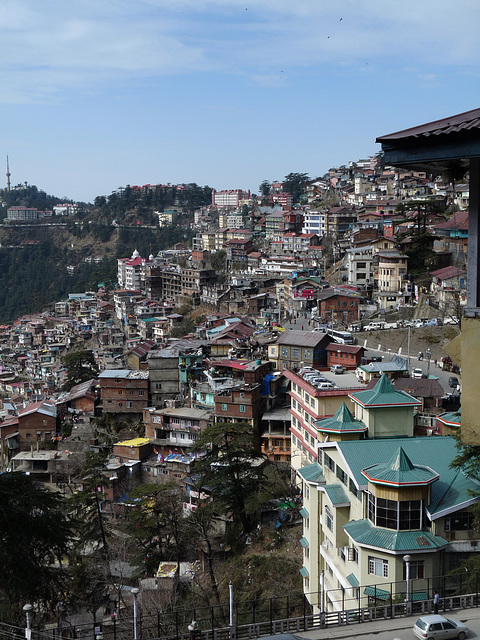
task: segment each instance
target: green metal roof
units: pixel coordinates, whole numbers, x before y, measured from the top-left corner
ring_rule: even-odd
[[[399,487],[404,486],[426,485],[431,483],[438,479],[438,474],[434,472],[429,468],[423,465],[414,465],[410,460],[402,447],[399,447],[389,462],[377,464],[362,470],[362,474],[372,483]]]
[[[367,431],[367,426],[361,421],[355,419],[344,402],[333,417],[322,419],[314,422],[314,424],[319,431],[324,432],[346,433]]]
[[[395,551],[399,552],[410,551],[424,551],[440,549],[448,544],[446,540],[440,536],[436,536],[427,531],[398,531],[378,528],[374,527],[370,521],[366,520],[352,521],[346,524],[344,528],[348,535],[357,543],[374,547],[388,551]]]
[[[316,461],[314,463],[299,469],[298,472],[306,481],[311,482],[322,482],[324,479],[323,471],[320,465]]]
[[[355,573],[350,573],[346,578],[350,585],[354,587],[359,585],[359,581],[354,574]]]
[[[401,447],[414,465],[423,465],[425,461],[429,461],[434,471],[439,474],[439,479],[431,485],[432,500],[427,507],[430,515],[434,516],[448,510],[453,511],[460,506],[473,501],[471,491],[480,491],[480,483],[465,476],[462,472],[450,468],[450,463],[457,454],[455,441],[451,436],[443,437],[424,436],[412,438],[385,438],[366,440],[336,442],[335,445],[344,457],[348,466],[348,474],[354,478],[358,486],[367,484],[361,471],[371,466],[372,462],[389,461],[401,445]]]
[[[309,577],[309,573],[307,569],[303,566],[301,566],[303,567],[299,570],[301,575],[305,578]]]
[[[350,505],[350,500],[344,488],[341,484],[335,484],[333,485],[326,485],[323,488],[333,506],[339,507],[340,506],[346,506]]]
[[[461,427],[461,408],[457,411],[453,412],[446,412],[437,416],[437,420],[444,424],[445,424],[451,427]]]
[[[309,546],[309,544],[308,540],[304,537],[302,537],[299,542],[300,542],[301,546],[304,548]]]
[[[416,406],[421,404],[420,401],[409,394],[403,391],[395,389],[385,373],[383,374],[373,389],[350,393],[349,397],[359,404],[370,408],[390,406]]]
[[[309,517],[309,513],[307,509],[304,506],[299,512],[302,517],[304,518]]]
[[[410,600],[413,601],[424,601],[429,599],[428,593],[425,591],[417,591],[419,592],[414,592],[410,594]]]
[[[368,596],[378,598],[376,599],[386,600],[390,598],[390,592],[384,590],[377,587],[371,586],[367,586],[364,590],[364,594]]]

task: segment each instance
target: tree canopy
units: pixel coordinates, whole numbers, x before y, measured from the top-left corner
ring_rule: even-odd
[[[95,361],[93,352],[90,350],[81,350],[69,354],[64,357],[64,363],[67,368],[67,379],[65,385],[65,389],[67,390],[76,385],[97,377],[98,373],[98,369]]]
[[[27,602],[38,602],[48,606],[57,602],[58,592],[62,590],[63,574],[60,567],[69,551],[69,544],[72,534],[72,526],[64,508],[65,503],[62,497],[38,486],[29,476],[18,473],[5,473],[0,475],[0,564],[1,568],[0,601],[4,621],[9,618],[10,612],[20,608]]]

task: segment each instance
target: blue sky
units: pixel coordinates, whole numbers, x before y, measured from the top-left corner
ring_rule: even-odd
[[[342,0],[61,0],[2,0],[0,11],[0,187],[6,186],[5,165],[8,154],[13,185],[26,181],[54,195],[89,201],[127,184],[195,182],[220,189],[243,188],[257,192],[262,180],[280,180],[290,172],[305,172],[314,178],[324,174],[328,168],[377,153],[376,136],[480,107],[480,2],[476,0]]]

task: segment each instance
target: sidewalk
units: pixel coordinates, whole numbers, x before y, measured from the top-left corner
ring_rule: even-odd
[[[420,615],[416,614],[407,617],[391,619],[362,623],[354,623],[347,625],[324,628],[319,628],[304,632],[293,632],[293,635],[308,640],[325,640],[345,638],[352,639],[359,637],[369,636],[370,637],[381,632],[392,633],[392,640],[401,633],[407,631],[413,638],[413,633],[412,629],[415,621]],[[474,608],[470,609],[462,609],[443,612],[438,612],[442,615],[460,620],[468,625],[470,620],[480,620],[480,608]]]

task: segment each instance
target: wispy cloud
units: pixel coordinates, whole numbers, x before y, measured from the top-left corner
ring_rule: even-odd
[[[449,0],[398,1],[394,0],[345,0],[340,4],[317,0],[219,0],[80,0],[69,2],[58,0],[4,0],[0,9],[0,78],[3,103],[48,100],[70,89],[82,90],[109,82],[117,82],[139,76],[156,76],[198,72],[242,73],[264,86],[281,86],[284,81],[280,71],[326,65],[331,66],[350,64],[355,68],[367,61],[381,63],[395,62],[406,67],[414,61],[446,67],[452,65],[476,66],[480,53],[480,42],[477,31],[480,20],[480,3],[475,0],[457,0],[454,6]],[[432,77],[432,69],[425,69],[425,77]]]

